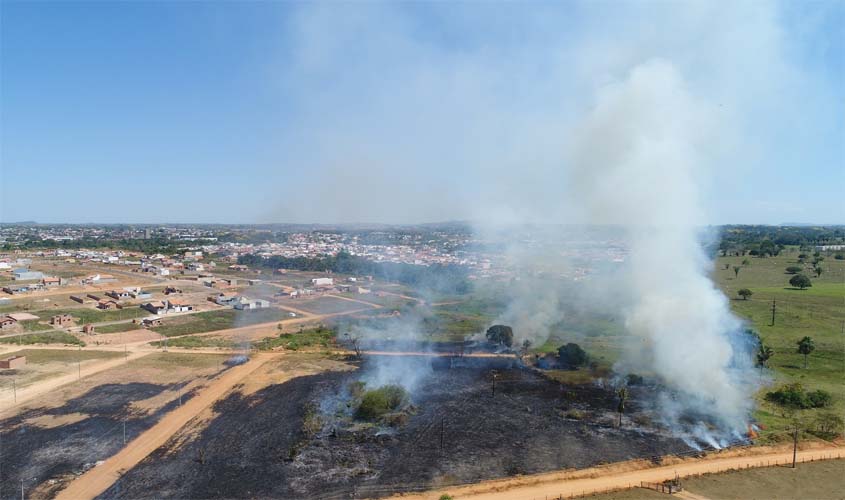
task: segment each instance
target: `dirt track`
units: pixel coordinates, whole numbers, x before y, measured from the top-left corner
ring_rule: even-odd
[[[122,471],[129,470],[164,443],[176,432],[205,408],[224,395],[244,378],[268,361],[279,355],[258,354],[246,363],[235,367],[227,371],[219,378],[182,406],[168,414],[154,426],[126,445],[121,451],[98,466],[93,468],[72,482],[65,490],[61,491],[56,498],[73,500],[93,498],[103,492],[119,478]]]
[[[595,468],[572,472],[557,472],[510,479],[486,481],[477,484],[411,495],[399,495],[393,498],[429,500],[438,498],[446,492],[455,498],[465,498],[479,500],[531,500],[577,496],[627,489],[639,485],[641,481],[652,482],[661,482],[672,479],[677,476],[684,477],[708,473],[724,472],[728,470],[791,464],[792,452],[782,451],[721,458],[717,455],[701,460],[693,460],[671,465],[628,471],[620,471],[614,468]],[[845,451],[837,447],[798,451],[797,462],[845,457]]]

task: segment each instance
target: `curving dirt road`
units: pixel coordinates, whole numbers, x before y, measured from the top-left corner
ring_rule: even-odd
[[[175,433],[204,409],[226,394],[236,385],[266,362],[280,355],[278,354],[256,354],[246,363],[234,367],[228,370],[180,407],[167,414],[155,425],[130,442],[119,452],[72,481],[69,486],[57,495],[56,499],[76,500],[93,498],[105,491],[119,478],[122,471],[129,470],[164,443]]]
[[[577,471],[566,471],[541,474],[517,478],[487,481],[475,484],[410,495],[399,495],[391,498],[436,500],[446,493],[457,499],[490,500],[536,500],[564,498],[627,489],[639,485],[641,481],[658,483],[675,478],[740,469],[788,464],[792,462],[792,451],[769,452],[756,454],[752,447],[750,455],[726,457],[712,455],[702,459],[691,459],[677,464],[626,471],[621,471],[612,467],[606,469],[596,468]],[[798,462],[845,457],[845,450],[837,446],[824,449],[798,451]]]

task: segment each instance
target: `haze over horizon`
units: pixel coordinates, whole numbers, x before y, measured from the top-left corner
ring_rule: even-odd
[[[586,220],[572,198],[573,137],[604,94],[627,80],[636,69],[659,60],[677,72],[681,86],[703,111],[701,155],[710,165],[700,179],[704,224],[845,223],[845,3],[746,2],[725,6],[691,2],[670,4],[571,2],[563,4],[465,4],[147,3],[3,2],[0,6],[2,130],[0,134],[0,221],[136,223],[419,223],[454,220],[575,223]]]

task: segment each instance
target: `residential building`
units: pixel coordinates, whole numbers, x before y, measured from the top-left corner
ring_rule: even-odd
[[[44,278],[44,273],[37,271],[32,271],[26,268],[18,268],[13,271],[13,280],[40,280]]]
[[[59,314],[61,315],[56,315],[51,318],[50,323],[51,325],[61,327],[68,327],[73,325],[75,318],[69,314]]]

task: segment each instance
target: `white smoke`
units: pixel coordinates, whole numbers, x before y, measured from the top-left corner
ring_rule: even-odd
[[[731,314],[726,298],[707,277],[709,261],[699,240],[699,229],[706,219],[701,208],[700,187],[707,179],[709,152],[718,147],[714,140],[718,114],[715,109],[690,94],[677,70],[667,61],[654,60],[636,67],[624,81],[604,87],[599,93],[596,105],[575,136],[571,193],[579,199],[592,222],[623,224],[630,239],[629,277],[621,283],[633,297],[633,304],[625,313],[627,329],[641,340],[646,357],[634,360],[654,372],[682,401],[681,407],[709,417],[725,432],[744,428],[752,404],[751,387],[744,382],[754,380],[743,344],[733,340],[741,329],[741,322]]]

